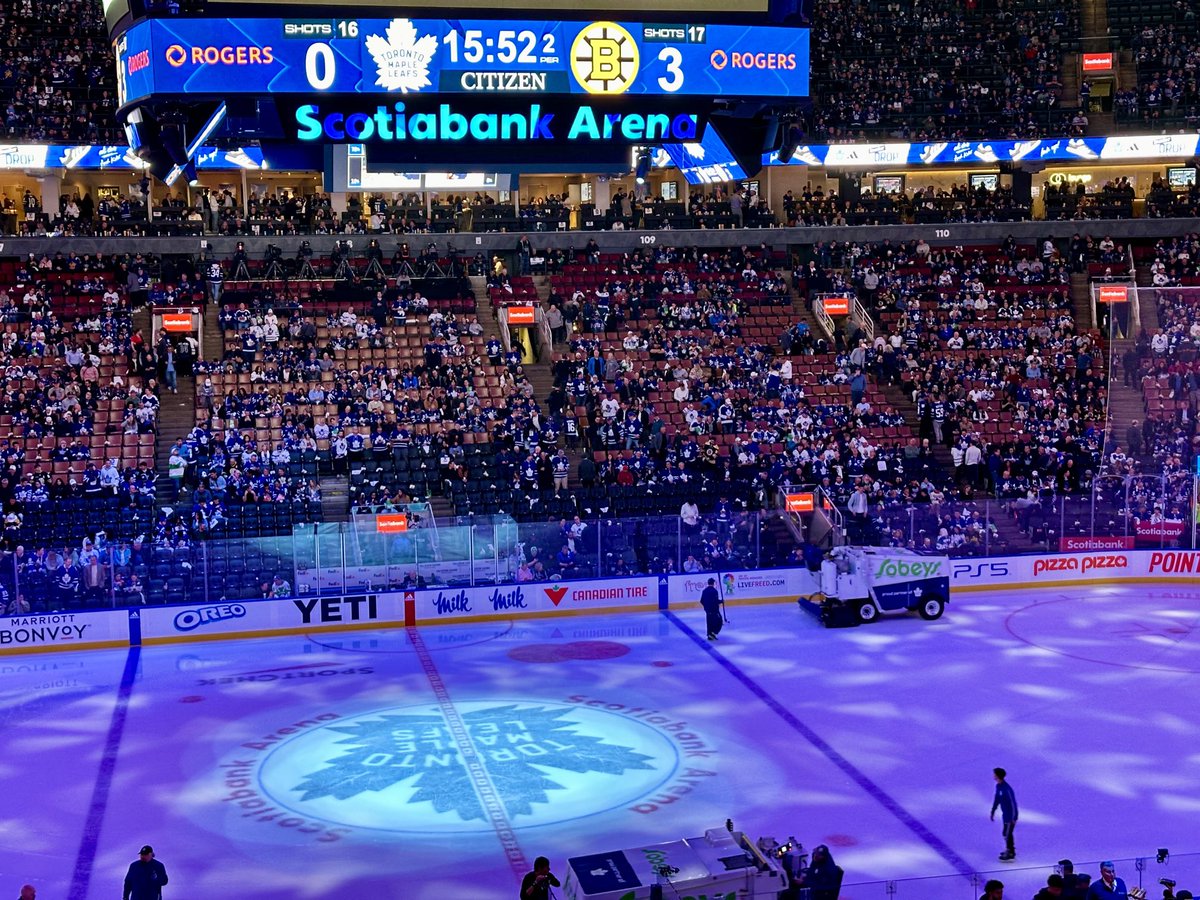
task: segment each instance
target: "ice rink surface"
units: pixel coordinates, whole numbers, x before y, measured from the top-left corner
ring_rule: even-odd
[[[1139,880],[1131,857],[1148,857],[1143,877],[1153,899],[1162,873],[1195,890],[1199,881],[1200,823],[1200,589],[1099,588],[957,595],[942,620],[890,619],[854,629],[826,630],[794,605],[734,607],[719,643],[707,643],[699,610],[152,647],[0,658],[4,751],[0,760],[0,895],[32,881],[43,900],[117,897],[124,871],[144,842],[154,844],[170,875],[166,900],[353,898],[509,900],[534,856],[548,855],[561,877],[566,857],[694,836],[729,819],[752,836],[797,837],[808,847],[825,842],[846,872],[845,899],[978,897],[983,877],[1001,877],[1011,897],[1031,897],[1058,859],[1114,859],[1130,884]],[[999,863],[1000,824],[988,821],[994,765],[1007,767],[1020,804],[1016,864]],[[1167,866],[1153,859],[1158,847],[1171,849]]]

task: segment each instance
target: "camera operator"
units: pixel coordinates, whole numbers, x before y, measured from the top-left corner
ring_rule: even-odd
[[[311,261],[313,254],[310,242],[308,240],[304,240],[297,251],[296,258],[297,262]]]
[[[525,875],[522,882],[520,894],[521,900],[548,900],[551,886],[558,887],[561,882],[551,873],[549,859],[541,855],[535,861],[533,870]]]
[[[822,843],[813,848],[810,865],[803,870],[798,884],[808,892],[807,896],[814,900],[837,900],[844,874],[843,870],[835,864],[828,847]]]

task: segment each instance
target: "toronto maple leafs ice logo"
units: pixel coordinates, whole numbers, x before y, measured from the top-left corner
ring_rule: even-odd
[[[327,767],[307,774],[293,790],[302,792],[302,802],[331,797],[345,801],[368,792],[380,792],[413,778],[408,804],[428,802],[436,813],[456,815],[460,821],[486,820],[485,811],[472,781],[472,775],[442,714],[432,711],[425,713],[384,713],[344,726],[333,726],[328,730],[348,735],[336,742],[348,751],[327,761]],[[653,770],[653,757],[583,732],[570,708],[505,704],[463,712],[462,719],[475,752],[468,765],[483,768],[509,817],[532,814],[535,804],[549,804],[552,792],[565,790],[560,773],[601,773],[620,776],[635,770]]]
[[[429,65],[437,49],[437,38],[430,34],[419,38],[411,20],[404,18],[396,18],[389,24],[385,38],[378,35],[371,35],[366,38],[366,46],[378,68],[376,84],[388,91],[415,92],[431,84],[429,77]]]

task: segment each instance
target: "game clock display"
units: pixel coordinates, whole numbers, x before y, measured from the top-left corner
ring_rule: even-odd
[[[809,34],[808,29],[694,24],[636,24],[607,21],[580,22],[410,19],[189,19],[145,20],[116,40],[121,105],[152,95],[206,95],[298,93],[374,94],[459,93],[728,96],[733,97],[805,97],[809,90]]]

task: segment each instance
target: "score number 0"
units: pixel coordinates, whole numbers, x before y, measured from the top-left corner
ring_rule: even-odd
[[[305,67],[306,77],[311,87],[316,90],[327,90],[333,85],[336,74],[336,65],[333,51],[328,43],[315,42],[308,47],[305,57]],[[336,22],[337,38],[357,38],[359,34],[359,22],[352,20],[340,20]]]

